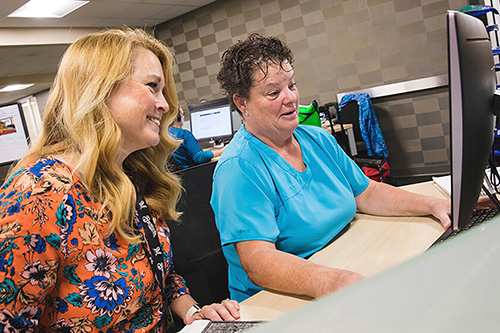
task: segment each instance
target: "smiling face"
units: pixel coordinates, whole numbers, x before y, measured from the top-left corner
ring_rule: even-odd
[[[273,63],[269,63],[267,76],[259,68],[255,71],[253,77],[254,85],[250,88],[248,98],[244,98],[240,96],[235,96],[234,99],[236,105],[243,115],[246,129],[255,136],[268,145],[281,145],[287,140],[291,139],[294,131],[297,127],[299,123],[298,116],[298,106],[299,94],[295,82],[293,67],[287,62],[283,62],[282,67]]]
[[[132,63],[132,73],[118,85],[113,91],[107,102],[111,115],[121,130],[123,138],[122,149],[122,153],[119,159],[120,163],[131,153],[138,150],[157,145],[160,141],[159,129],[162,115],[169,110],[169,106],[163,94],[165,83],[162,67],[158,58],[150,51],[144,48],[137,48],[134,52]]]

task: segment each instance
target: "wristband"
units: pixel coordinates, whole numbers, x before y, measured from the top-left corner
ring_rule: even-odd
[[[198,304],[195,304],[189,308],[187,312],[185,317],[190,316],[192,316],[197,313],[201,311],[201,309]]]

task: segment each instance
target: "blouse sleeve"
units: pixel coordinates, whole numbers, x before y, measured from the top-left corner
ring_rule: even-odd
[[[14,177],[2,186],[0,194],[0,273],[0,330],[6,329],[5,325],[11,326],[15,320],[24,331],[38,326],[40,316],[46,306],[63,306],[66,302],[62,300],[56,304],[46,304],[46,297],[56,285],[58,272],[65,271],[66,267],[59,267],[64,241],[59,235],[59,230],[61,226],[72,228],[71,207],[71,195],[63,195],[47,188],[45,183],[38,183],[27,173],[21,173],[18,177]]]
[[[214,156],[214,153],[211,151],[205,151],[201,150],[193,156],[193,160],[194,160],[196,164],[198,164],[210,161]]]
[[[187,131],[186,136],[185,134],[184,140],[186,147],[188,155],[192,158],[195,163],[198,164],[206,162],[213,158],[214,156],[213,152],[209,151],[203,151],[194,137],[191,132]]]

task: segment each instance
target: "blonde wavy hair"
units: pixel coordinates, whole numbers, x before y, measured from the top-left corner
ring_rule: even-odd
[[[111,213],[110,232],[115,231],[131,243],[138,243],[140,238],[133,225],[136,198],[135,191],[131,178],[144,194],[149,207],[156,214],[165,219],[177,219],[179,215],[175,208],[181,192],[181,186],[178,178],[165,169],[167,158],[177,147],[179,143],[168,135],[168,126],[177,115],[178,101],[172,72],[173,56],[168,47],[142,30],[136,29],[114,29],[91,34],[80,39],[71,45],[63,56],[45,108],[43,127],[40,137],[31,145],[28,155],[22,159],[12,173],[28,162],[43,155],[59,155],[70,154],[77,157],[76,164],[85,186],[100,203],[105,211]],[[160,141],[158,145],[134,152],[125,159],[123,166],[119,165],[117,158],[121,148],[122,136],[120,129],[112,117],[106,102],[114,90],[132,71],[133,51],[139,47],[152,51],[160,60],[165,80],[165,86],[163,93],[170,109],[162,118],[160,126]]]

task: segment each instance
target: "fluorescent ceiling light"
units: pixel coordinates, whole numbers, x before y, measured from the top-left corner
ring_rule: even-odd
[[[9,17],[34,18],[61,18],[89,2],[90,1],[68,0],[31,0],[8,16]]]
[[[34,85],[33,83],[29,84],[15,84],[7,86],[1,89],[0,88],[0,92],[8,92],[21,90],[25,89]]]

